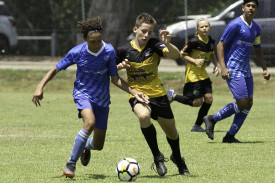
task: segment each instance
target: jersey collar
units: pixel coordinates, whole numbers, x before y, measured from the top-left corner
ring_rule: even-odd
[[[201,38],[199,34],[197,36],[199,40],[206,44],[208,44],[209,40],[209,36],[207,40],[208,41],[205,41]]]
[[[93,52],[88,49],[88,45],[87,43],[86,48],[87,52],[91,54],[92,55],[97,56],[102,52],[105,47],[105,43],[106,42],[102,41],[102,46],[100,50],[96,53]]]
[[[252,27],[253,23],[253,22],[252,20],[250,26],[244,19],[242,14],[241,16],[240,16],[244,23],[250,28]]]

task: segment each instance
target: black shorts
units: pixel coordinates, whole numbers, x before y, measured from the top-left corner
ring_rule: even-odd
[[[186,96],[190,97],[194,99],[200,98],[204,96],[204,94],[208,93],[212,93],[212,83],[210,79],[211,78],[207,78],[207,79],[195,82],[192,82],[186,83],[183,89],[183,95]]]
[[[163,96],[155,98],[150,98],[150,101],[149,105],[151,109],[151,118],[155,120],[157,120],[159,116],[160,117],[167,119],[173,119],[174,117],[173,113],[171,109],[169,101],[167,97],[167,95],[166,95],[164,96]],[[139,101],[138,102],[135,98],[131,98],[130,97],[129,102],[132,108],[132,112],[133,111],[134,107]]]

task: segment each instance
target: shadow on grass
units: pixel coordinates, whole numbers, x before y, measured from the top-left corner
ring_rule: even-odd
[[[256,144],[265,143],[265,141],[245,141],[244,143],[244,141],[241,143],[224,143],[221,141],[219,142],[207,142],[210,144],[215,144],[219,143],[224,144]]]
[[[167,179],[169,177],[182,176],[188,178],[188,177],[193,178],[200,177],[196,175],[185,175],[173,174],[171,175],[167,175],[163,176],[153,175],[140,176],[139,179],[144,179],[148,178],[153,179],[151,178],[163,179]]]
[[[56,178],[61,179],[62,178],[66,180],[64,181],[76,181],[74,178],[70,179],[72,178],[68,178],[63,175],[58,175],[60,176],[55,176],[51,178],[58,179]]]
[[[94,180],[105,179],[106,177],[107,176],[100,174],[89,174],[89,179],[96,179]]]

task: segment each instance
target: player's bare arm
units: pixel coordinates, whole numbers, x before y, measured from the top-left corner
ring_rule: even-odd
[[[41,106],[40,101],[41,100],[43,99],[43,89],[44,87],[47,83],[49,81],[55,76],[58,71],[56,68],[54,68],[50,70],[44,77],[38,85],[33,95],[32,102],[37,106]]]
[[[161,32],[160,30],[159,38],[163,44],[167,47],[166,55],[164,56],[169,57],[175,59],[176,59],[180,57],[180,53],[177,47],[170,43],[171,39],[170,33],[166,30],[162,30]]]
[[[229,79],[229,75],[231,75],[231,72],[226,68],[225,64],[224,55],[224,51],[225,43],[221,41],[220,40],[217,46],[217,50],[218,58],[220,64],[221,70],[221,77],[226,80]]]
[[[264,79],[269,80],[270,78],[270,74],[267,69],[266,64],[266,63],[263,56],[262,49],[260,48],[254,48],[257,61],[258,62],[260,62],[260,64],[263,70],[263,73]]]
[[[182,57],[181,55],[182,59],[186,60],[186,61],[191,63],[197,66],[197,67],[201,67],[203,64],[205,60],[203,59],[195,59],[187,55],[183,54],[182,53]]]
[[[115,77],[111,77],[111,80],[113,84],[120,88],[124,91],[128,93],[133,95],[138,101],[148,104],[149,102],[149,97],[142,92],[136,90],[132,88],[122,79],[118,76],[113,76]]]
[[[213,73],[216,77],[219,76],[219,67],[218,67],[215,54],[212,54],[210,57],[211,62],[214,64]]]

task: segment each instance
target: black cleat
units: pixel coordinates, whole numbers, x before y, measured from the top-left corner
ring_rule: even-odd
[[[80,160],[81,158],[81,162],[83,166],[87,166],[90,160],[91,155],[90,150],[91,149],[87,149],[85,147],[81,155],[81,156]]]
[[[209,137],[212,141],[214,138],[214,133],[215,121],[213,119],[213,115],[209,115],[204,117],[203,118],[204,123],[205,121],[206,133],[208,135],[208,139]]]
[[[76,165],[71,163],[67,163],[65,168],[64,168],[62,176],[63,175],[67,177],[65,178],[72,178],[70,179],[74,178],[75,174],[74,171],[75,173]]]
[[[170,155],[170,159],[178,168],[179,174],[182,175],[190,175],[190,173],[185,163],[185,161],[183,157],[182,156],[181,161],[177,162],[176,161],[173,155],[173,154]]]
[[[228,132],[223,139],[223,143],[243,143],[241,142],[234,137],[234,136],[229,134]]]
[[[154,162],[151,167],[151,168],[155,170],[154,167],[154,163],[156,166],[156,171],[160,176],[164,176],[167,172],[167,169],[164,163],[165,161],[166,163],[166,161],[163,154],[161,153],[160,152],[158,156],[154,158]]]

